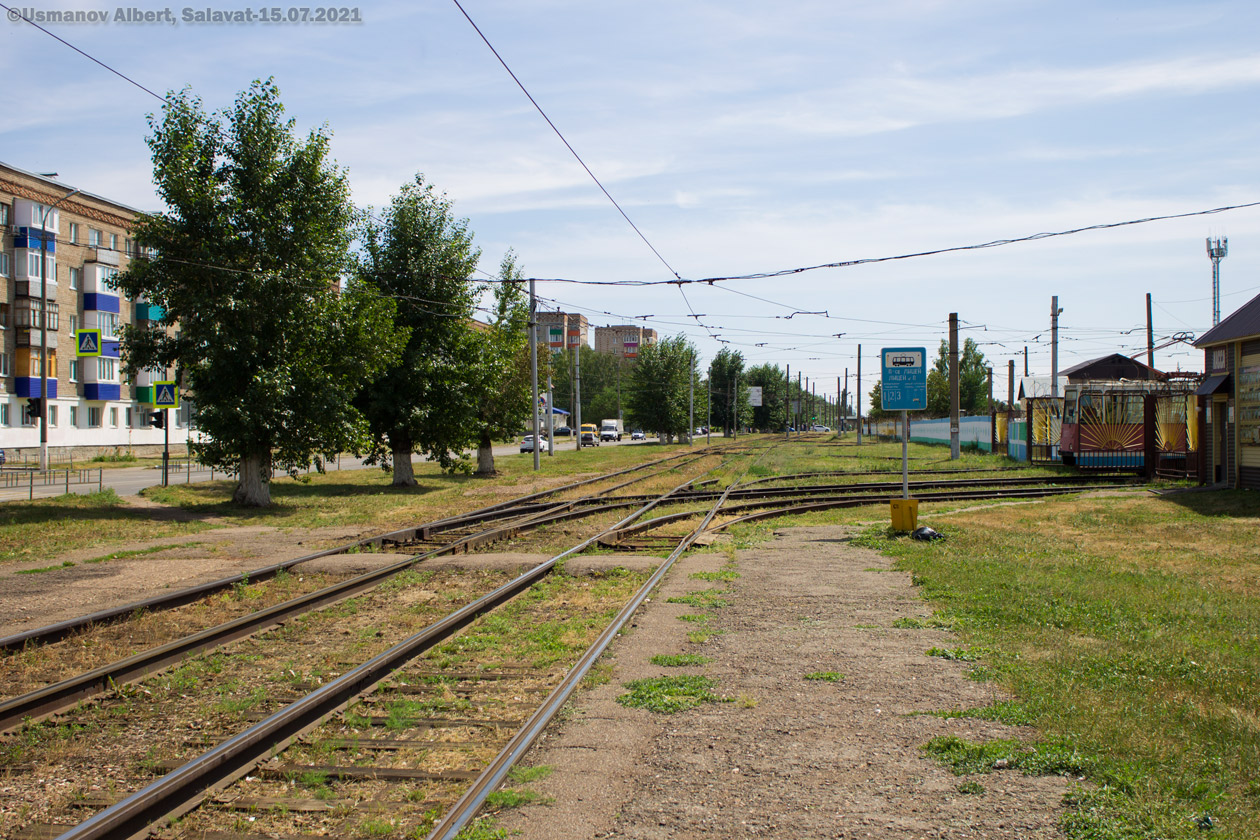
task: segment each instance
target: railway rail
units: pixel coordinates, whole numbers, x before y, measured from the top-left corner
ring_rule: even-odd
[[[463,607],[356,667],[241,733],[230,738],[76,826],[70,827],[58,836],[67,840],[144,836],[153,827],[188,812],[208,797],[251,771],[302,736],[312,732],[332,716],[345,710],[355,699],[367,693],[420,654],[529,589],[556,568],[561,561],[595,544],[606,528]],[[425,772],[367,770],[348,765],[342,766],[266,772],[317,772],[342,778],[394,776],[400,778],[424,778]],[[666,501],[674,494],[700,480],[693,477],[630,512],[611,527],[623,527]],[[638,602],[650,591],[644,588]],[[451,774],[438,774],[449,781]]]

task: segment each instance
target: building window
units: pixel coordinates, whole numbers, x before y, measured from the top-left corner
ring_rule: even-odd
[[[82,284],[82,269],[80,268],[71,267],[69,270],[69,286],[71,290],[78,290]]]
[[[109,237],[110,249],[115,251],[119,250],[118,247],[118,235],[110,232]]]
[[[100,312],[98,315],[98,321],[103,337],[113,338],[117,336],[119,318],[117,313],[112,313]]]
[[[75,222],[68,222],[69,234],[69,242],[76,245],[79,241],[79,225]]]
[[[90,406],[88,408],[88,428],[99,428],[102,424],[102,410],[100,407]]]
[[[99,247],[101,244],[101,231],[93,228],[88,228],[88,245],[91,247]]]
[[[0,276],[11,276],[11,267],[10,258],[8,254],[0,251]],[[6,205],[0,205],[1,206],[8,206]]]
[[[134,423],[133,408],[129,406],[126,409],[126,423],[127,427],[133,427]]]
[[[80,362],[76,359],[69,360],[69,378],[70,382],[75,383],[79,382],[80,366]]]
[[[118,425],[118,409],[115,407],[110,407],[110,426],[116,428]]]
[[[98,382],[111,382],[115,381],[116,369],[116,364],[117,360],[109,357],[98,357]]]
[[[0,205],[0,225],[7,226],[10,222],[10,204],[5,203]]]
[[[72,334],[76,333],[79,328],[79,319],[77,315],[71,315],[69,318],[69,330]]]
[[[47,410],[48,422],[49,426],[57,426],[58,422],[57,410],[57,406],[53,404],[48,404]]]
[[[71,406],[69,410],[69,421],[71,427],[78,427],[78,411],[77,406]]]
[[[0,329],[7,329],[9,325],[10,309],[10,305],[7,303],[0,303]]]
[[[101,268],[98,276],[103,287],[112,291],[116,289],[116,279],[119,273],[118,269],[114,268]]]
[[[4,426],[6,427],[10,425],[9,405],[6,401],[5,403],[0,403],[0,426]]]
[[[7,377],[12,374],[11,363],[11,357],[6,353],[0,350],[0,377]]]

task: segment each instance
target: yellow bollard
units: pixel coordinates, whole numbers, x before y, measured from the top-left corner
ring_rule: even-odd
[[[893,529],[899,531],[912,531],[916,529],[917,525],[918,499],[895,499],[890,501],[891,524]]]

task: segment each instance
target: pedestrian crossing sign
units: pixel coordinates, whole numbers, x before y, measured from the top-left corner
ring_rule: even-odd
[[[178,390],[177,383],[172,381],[166,382],[158,382],[154,383],[154,403],[155,408],[178,408]]]
[[[76,348],[78,357],[98,357],[102,355],[101,329],[81,329],[76,331]]]

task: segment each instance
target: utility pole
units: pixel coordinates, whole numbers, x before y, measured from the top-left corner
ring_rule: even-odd
[[[841,412],[842,416],[842,424],[847,422],[848,410],[848,384],[849,372],[847,367],[845,368],[844,385],[842,393],[842,398],[841,402],[842,406]]]
[[[553,381],[550,373],[547,380],[547,418],[548,456],[554,456],[554,401]]]
[[[1207,241],[1207,252],[1213,265],[1213,316],[1212,323],[1214,327],[1220,320],[1220,261],[1228,255],[1228,240],[1219,238],[1215,242],[1209,237]]]
[[[1028,348],[1026,345],[1024,348],[1024,377],[1029,377],[1029,363]]]
[[[860,446],[862,442],[861,403],[861,347],[860,343],[857,347],[856,388],[855,397],[856,419],[856,425],[857,431],[856,444]]]
[[[692,446],[694,434],[694,396],[695,362],[694,349],[689,356],[689,422],[687,430],[687,436],[688,446]]]
[[[533,442],[533,467],[536,472],[540,469],[540,439],[539,406],[538,367],[536,333],[536,306],[535,281],[532,277],[529,282],[529,293],[530,299],[528,333],[528,338],[530,346],[531,384],[531,395]]]
[[[801,423],[804,407],[804,401],[801,383],[802,379],[802,374],[798,369],[797,390],[796,421],[795,426],[798,436],[802,433],[802,423]]]
[[[711,366],[710,374],[706,381],[707,383],[706,427],[706,445],[711,445],[712,413],[712,368]]]
[[[790,440],[791,416],[791,409],[790,386],[791,382],[790,371],[790,364],[786,365],[785,390],[785,439]]]
[[[1007,427],[1008,455],[1009,453],[1009,444],[1012,439],[1012,432],[1011,425],[1014,414],[1015,384],[1015,359],[1008,359],[1008,394]]]
[[[1152,297],[1149,291],[1146,296],[1147,332],[1147,340],[1148,346],[1147,350],[1148,360],[1148,366],[1154,369],[1154,352],[1153,329],[1152,306]]]
[[[47,227],[48,219],[58,205],[81,191],[76,188],[43,210],[40,227],[40,264],[39,268],[41,305],[40,312],[40,331],[41,335],[40,352],[40,443],[39,466],[41,472],[46,472],[49,468],[48,443],[48,414],[49,410],[48,377],[48,291],[49,275],[47,257],[47,245],[49,234]],[[58,215],[53,233],[54,242],[60,228]],[[55,282],[55,268],[52,280]]]
[[[581,400],[580,377],[580,348],[581,342],[579,333],[579,342],[574,345],[574,387],[575,409],[575,425],[572,430],[576,441],[576,450],[581,452]]]
[[[1052,370],[1051,389],[1051,397],[1055,399],[1059,396],[1058,389],[1058,317],[1063,311],[1058,305],[1058,297],[1053,295],[1051,311],[1051,366]]]
[[[951,460],[958,460],[960,456],[960,405],[959,382],[958,333],[958,318],[957,313],[949,313],[949,378],[950,400],[950,438]]]
[[[739,391],[738,380],[738,372],[736,372],[734,378],[734,390],[732,398],[732,441],[738,438],[738,395]]]

